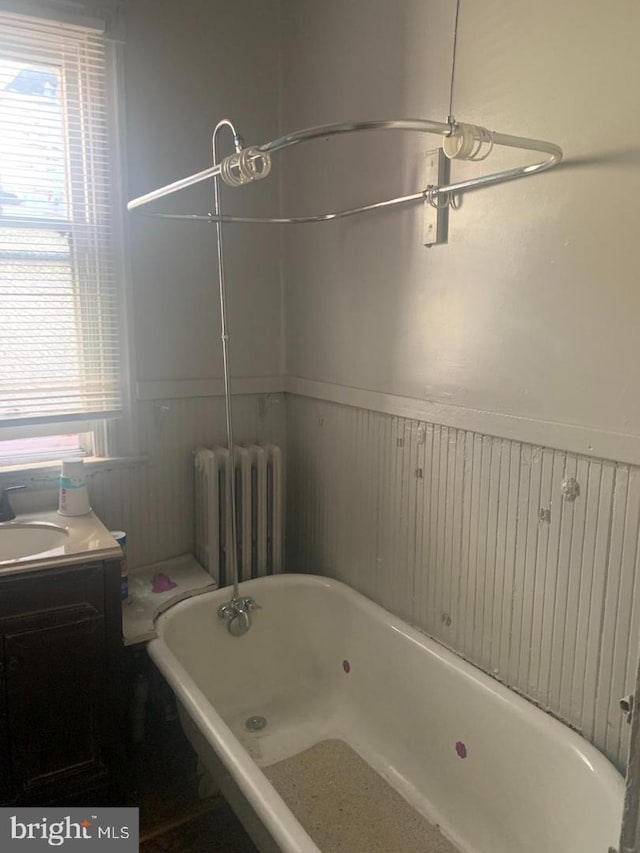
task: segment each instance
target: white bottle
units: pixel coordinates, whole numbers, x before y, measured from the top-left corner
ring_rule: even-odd
[[[85,478],[83,459],[79,458],[63,460],[60,481],[58,513],[64,516],[78,516],[88,514],[91,510]]]

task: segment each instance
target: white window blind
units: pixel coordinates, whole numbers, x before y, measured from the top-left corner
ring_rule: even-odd
[[[114,259],[114,230],[110,187],[111,163],[106,43],[99,32],[73,25],[0,12],[0,426],[111,417],[121,409],[119,302]]]

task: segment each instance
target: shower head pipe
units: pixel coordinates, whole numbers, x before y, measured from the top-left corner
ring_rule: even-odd
[[[340,211],[308,216],[286,217],[257,217],[214,214],[178,214],[156,213],[150,214],[162,218],[251,223],[283,224],[327,221],[377,209],[424,200],[429,192],[431,199],[458,194],[528,176],[551,168],[562,160],[562,148],[552,143],[533,139],[486,131],[494,145],[545,154],[545,159],[535,163],[473,178],[390,199]],[[380,120],[340,123],[318,126],[290,133],[255,148],[259,152],[270,155],[285,148],[316,139],[369,130],[395,130],[428,133],[446,137],[450,137],[456,128],[455,123],[438,122],[424,119],[403,119],[399,120]],[[127,206],[130,211],[136,210],[152,202],[209,179],[220,179],[222,164],[217,162],[209,168],[164,186],[130,201]]]

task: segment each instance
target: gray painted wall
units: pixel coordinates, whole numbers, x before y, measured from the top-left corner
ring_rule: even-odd
[[[125,71],[129,197],[136,196],[208,167],[211,163],[211,131],[222,117],[230,118],[249,142],[260,143],[277,135],[279,123],[280,41],[279,0],[256,3],[249,0],[190,0],[186,4],[161,0],[129,0],[126,6]],[[222,375],[214,227],[207,224],[164,222],[131,215],[130,227],[137,381],[208,379]],[[271,230],[234,228],[226,230],[226,263],[229,282],[228,307],[234,375],[241,376],[277,375],[281,365],[281,300],[279,244]],[[273,210],[278,205],[278,181],[274,180],[223,193],[223,206],[231,212],[237,209]],[[159,204],[154,209],[206,213],[212,208],[211,184],[201,184]],[[223,139],[226,154],[234,150],[228,138]]]
[[[466,196],[461,210],[452,213],[448,247],[423,248],[420,210],[394,211],[286,233],[287,373],[308,379],[416,398],[495,414],[579,426],[640,439],[638,337],[640,245],[637,240],[637,199],[640,188],[640,115],[631,108],[640,62],[634,39],[640,25],[640,6],[631,0],[618,0],[609,6],[572,0],[565,3],[492,0],[480,4],[461,0],[454,108],[455,117],[505,132],[553,140],[565,149],[566,162],[555,172]],[[453,0],[404,0],[398,2],[284,0],[283,13],[285,79],[282,129],[348,119],[409,116],[447,119],[454,5]],[[346,206],[424,187],[423,152],[427,143],[415,134],[396,138],[365,136],[322,143],[317,151],[292,152],[283,183],[287,209]],[[497,152],[484,164],[454,164],[452,172],[460,176],[495,169],[513,158]]]

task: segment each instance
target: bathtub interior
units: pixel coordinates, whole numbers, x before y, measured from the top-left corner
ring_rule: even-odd
[[[542,850],[569,853],[599,853],[616,844],[623,784],[609,763],[574,733],[343,585],[308,576],[286,576],[249,582],[244,588],[261,604],[248,635],[231,638],[216,615],[217,604],[228,594],[224,589],[185,602],[163,617],[160,637],[257,764],[263,768],[332,737],[345,741],[430,821],[437,824],[462,851],[501,853],[538,853]],[[256,715],[268,721],[261,731],[248,731],[245,721]]]

